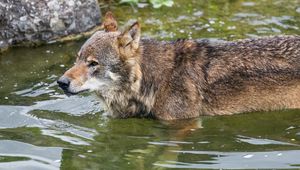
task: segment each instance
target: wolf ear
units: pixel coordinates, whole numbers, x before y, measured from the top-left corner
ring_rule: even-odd
[[[119,48],[122,56],[128,58],[133,57],[134,53],[138,50],[139,46],[141,32],[140,25],[138,22],[136,22],[133,24],[122,33],[120,34],[118,38]]]
[[[113,12],[108,11],[105,15],[103,25],[105,31],[108,32],[116,32],[118,29],[117,22],[114,17],[112,13]]]

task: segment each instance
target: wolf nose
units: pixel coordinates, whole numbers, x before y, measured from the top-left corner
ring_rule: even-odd
[[[68,78],[64,76],[60,77],[57,81],[57,82],[60,88],[64,89],[62,90],[67,90],[70,84],[70,82],[69,78]]]

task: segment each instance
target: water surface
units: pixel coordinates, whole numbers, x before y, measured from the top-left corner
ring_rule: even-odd
[[[203,117],[197,119],[172,122],[162,122],[146,119],[111,119],[106,117],[102,105],[93,94],[85,94],[69,97],[65,96],[58,88],[55,81],[75,61],[74,57],[84,40],[76,42],[48,45],[36,48],[16,48],[0,56],[0,169],[140,169],[278,169],[300,169],[300,110],[291,110],[268,112],[260,112],[229,116]],[[232,0],[175,0],[175,5],[171,8],[164,7],[155,10],[148,5],[141,4],[137,7],[115,5],[109,6],[123,26],[129,19],[137,19],[141,22],[143,35],[165,40],[170,40],[178,38],[206,38],[230,40],[270,35],[287,34],[300,34],[300,0],[270,0],[254,1]],[[103,12],[108,10],[107,6],[103,6]]]

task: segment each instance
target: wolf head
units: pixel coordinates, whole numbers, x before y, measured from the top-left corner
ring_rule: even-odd
[[[63,76],[61,76],[57,82],[60,88],[62,88],[66,94],[76,94],[85,91],[95,91],[104,97],[110,93],[122,90],[129,90],[138,91],[139,87],[139,82],[141,78],[141,74],[139,64],[139,57],[141,52],[140,41],[140,26],[138,22],[135,22],[123,31],[118,31],[116,20],[109,11],[105,16],[103,25],[104,27],[104,31],[99,31],[92,35],[84,44],[78,52],[75,65],[65,72]]]

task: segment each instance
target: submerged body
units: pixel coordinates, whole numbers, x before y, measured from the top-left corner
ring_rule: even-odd
[[[246,112],[265,110],[265,111],[289,108],[300,108],[300,97],[298,93],[300,89],[300,37],[292,36],[285,36],[281,37],[269,37],[257,39],[242,40],[234,42],[211,43],[207,41],[196,42],[191,40],[184,40],[168,43],[155,42],[147,40],[143,41],[144,50],[141,61],[142,75],[146,76],[141,84],[142,88],[141,93],[145,93],[146,89],[151,89],[151,86],[155,87],[151,94],[155,97],[155,101],[152,107],[156,117],[164,119],[175,119],[195,117],[201,115],[223,115]],[[154,77],[150,80],[146,77]]]
[[[275,110],[289,108],[300,108],[300,81],[300,36],[286,36],[268,37],[256,39],[249,39],[231,42],[211,42],[207,40],[196,41],[192,40],[179,40],[172,42],[158,41],[151,39],[140,39],[140,29],[137,22],[123,32],[116,31],[116,26],[110,23],[110,29],[95,33],[82,47],[78,55],[76,64],[57,81],[65,92],[74,94],[87,90],[95,91],[105,102],[110,113],[115,117],[125,118],[130,117],[151,117],[166,120],[181,119],[197,117],[201,115],[226,115],[245,112],[266,110]]]
[[[133,96],[130,98],[132,111],[123,111],[119,113],[121,117],[126,117],[134,115],[139,116],[144,116],[150,114],[155,117],[161,119],[178,119],[196,117],[200,115],[221,115],[263,110],[275,110],[287,108],[300,108],[300,72],[300,37],[295,37],[288,36],[284,37],[272,37],[232,42],[224,42],[220,43],[205,41],[180,40],[173,42],[161,42],[153,40],[142,40],[142,45],[143,49],[140,59],[140,66],[142,75],[139,92],[137,97]]]

